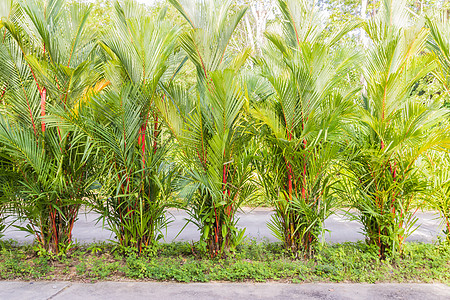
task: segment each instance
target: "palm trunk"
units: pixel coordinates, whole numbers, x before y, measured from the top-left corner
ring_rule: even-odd
[[[46,90],[47,89],[43,88],[41,94],[41,117],[43,118],[45,116],[46,112]],[[43,134],[45,131],[45,122],[42,118],[41,123],[41,130]]]

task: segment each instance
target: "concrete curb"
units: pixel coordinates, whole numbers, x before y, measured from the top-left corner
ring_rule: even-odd
[[[191,283],[187,284],[162,282],[102,282],[92,283],[48,282],[16,282],[0,281],[0,299],[22,300],[35,299],[33,300],[50,299],[58,300],[63,299],[77,300],[104,299],[112,300],[119,299],[172,299],[195,300],[212,299],[216,300],[225,299],[275,299],[279,300],[288,299],[375,299],[379,300],[396,299],[420,300],[429,299],[450,299],[450,287],[443,284],[404,284],[392,283],[370,284],[326,283],[293,284],[272,282],[266,283],[226,283],[222,282],[202,283]]]

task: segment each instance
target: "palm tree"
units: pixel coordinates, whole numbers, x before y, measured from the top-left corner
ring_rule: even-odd
[[[52,121],[64,124],[69,128],[77,128],[92,142],[97,150],[95,156],[98,162],[95,172],[101,186],[99,195],[93,203],[93,209],[102,215],[111,230],[116,234],[121,251],[130,250],[147,254],[154,249],[155,243],[162,238],[161,231],[166,224],[165,210],[170,195],[173,173],[168,163],[164,161],[167,150],[167,144],[160,144],[154,148],[155,137],[153,133],[153,128],[144,131],[140,130],[144,124],[151,128],[152,122],[148,120],[144,113],[149,110],[147,99],[138,89],[129,84],[118,91],[110,90],[91,99],[87,105],[81,105],[70,112],[65,111],[55,112],[56,116]]]
[[[191,26],[180,37],[181,46],[196,68],[197,74],[197,85],[190,91],[171,84],[165,85],[167,97],[158,102],[158,108],[173,135],[177,139],[180,151],[179,156],[180,164],[184,167],[185,173],[179,184],[182,188],[181,195],[187,197],[193,222],[199,227],[201,233],[200,246],[212,256],[221,256],[230,251],[242,240],[244,232],[236,228],[235,212],[239,209],[240,203],[252,192],[250,156],[245,147],[249,137],[246,131],[246,125],[243,107],[245,102],[243,86],[239,78],[239,72],[249,54],[248,50],[234,56],[227,52],[227,46],[232,34],[245,12],[245,8],[236,12],[231,12],[231,2],[199,1],[182,6],[177,0],[171,1]]]
[[[427,175],[430,180],[430,185],[431,189],[430,193],[429,202],[432,208],[440,212],[444,222],[444,233],[450,242],[450,174],[448,170],[450,165],[449,154],[448,134],[450,133],[449,120],[442,120],[441,125],[443,135],[447,133],[447,145],[441,142],[442,147],[439,152],[433,151],[426,152],[426,161],[429,162]],[[427,16],[426,23],[430,30],[430,37],[428,41],[429,49],[437,56],[437,66],[432,72],[442,88],[443,92],[441,96],[445,105],[449,108],[450,100],[450,42],[446,38],[450,33],[448,16],[445,14],[432,18]]]
[[[428,47],[437,57],[437,67],[433,71],[434,77],[438,80],[442,87],[444,93],[443,98],[448,101],[450,94],[450,41],[446,38],[450,33],[449,25],[450,25],[447,14],[442,13],[442,15],[431,17],[426,17],[426,24],[430,30],[430,37],[428,41]]]
[[[346,92],[341,86],[348,84],[345,79],[352,66],[355,57],[343,47],[336,49],[336,44],[342,36],[356,25],[348,24],[338,32],[328,35],[325,21],[319,10],[308,1],[289,1],[279,0],[278,5],[283,17],[282,24],[282,34],[266,33],[270,43],[259,63],[262,75],[270,86],[273,94],[254,102],[253,116],[259,120],[262,126],[264,150],[260,151],[261,163],[259,170],[262,185],[265,189],[267,198],[276,208],[271,228],[284,243],[286,248],[297,254],[311,255],[318,240],[319,234],[323,233],[323,222],[329,215],[334,202],[330,191],[330,187],[337,168],[335,160],[339,149],[339,136],[341,124],[350,114],[351,101],[354,91]]]
[[[46,251],[54,253],[67,249],[71,242],[71,232],[83,198],[90,195],[91,178],[90,167],[91,143],[77,131],[72,131],[61,128],[56,124],[47,124],[46,120],[52,107],[66,109],[74,106],[86,96],[100,80],[100,76],[91,60],[95,43],[94,37],[83,27],[89,15],[89,6],[78,4],[68,5],[62,0],[51,0],[46,2],[30,1],[12,4],[10,17],[2,21],[4,28],[4,42],[0,47],[1,82],[3,83],[3,102],[6,107],[0,118],[0,142],[20,175],[20,183],[13,204],[17,212],[30,223],[21,229],[34,234],[40,246]]]
[[[2,175],[0,177],[0,239],[3,235],[3,233],[7,226],[5,223],[6,219],[10,215],[11,206],[10,204],[12,199],[15,195],[15,191],[17,186],[17,180],[19,177],[17,173],[14,168],[14,164],[11,160],[9,156],[0,147],[0,171]]]
[[[13,170],[13,164],[7,154],[3,152],[3,147],[0,143],[0,171],[2,175],[0,178],[0,239],[6,227],[4,222],[6,218],[7,211],[6,210],[8,206],[9,200],[6,195],[10,189],[10,183],[9,176]],[[12,1],[5,1],[1,7],[0,5],[0,18],[3,19],[7,18],[10,14],[12,9],[13,4]],[[6,90],[7,84],[4,78],[0,77],[0,88],[1,92],[0,97],[0,114],[2,115],[5,113],[3,109],[4,99],[4,95]],[[5,36],[0,40],[1,50],[10,42],[6,35],[7,29],[3,27],[3,23],[0,23],[1,32]]]
[[[105,68],[105,75],[112,83],[107,92],[92,98],[87,103],[82,103],[69,112],[62,111],[54,122],[62,122],[69,127],[74,126],[92,140],[99,151],[102,168],[98,170],[102,187],[101,191],[102,197],[98,197],[93,208],[101,213],[118,239],[123,248],[131,247],[140,253],[147,247],[152,247],[157,240],[161,238],[160,231],[166,223],[165,209],[170,191],[172,175],[168,162],[163,161],[168,151],[167,140],[161,137],[161,125],[154,107],[154,102],[163,95],[158,85],[173,71],[170,67],[178,33],[178,29],[163,19],[166,10],[161,11],[160,15],[154,18],[146,14],[141,5],[135,2],[128,1],[121,4],[115,2],[114,28],[100,43],[108,58]]]
[[[401,252],[403,243],[415,221],[413,206],[420,198],[426,184],[421,178],[415,165],[418,158],[428,150],[435,149],[445,141],[446,132],[438,126],[446,112],[437,102],[423,103],[416,101],[410,96],[416,82],[435,68],[435,56],[425,51],[428,30],[423,27],[423,22],[415,22],[410,18],[404,1],[391,1],[385,0],[377,16],[365,23],[364,28],[372,43],[367,50],[363,70],[366,85],[359,105],[360,121],[349,130],[351,145],[354,150],[352,160],[348,170],[349,174],[345,196],[359,213],[357,217],[362,224],[369,243],[373,244],[378,248],[380,257]]]
[[[441,216],[444,226],[443,233],[445,234],[447,241],[450,241],[450,174],[449,170],[450,164],[449,155],[448,151],[429,151],[427,152],[424,166],[426,169],[425,174],[429,180],[429,188],[427,200],[430,208],[439,212]]]

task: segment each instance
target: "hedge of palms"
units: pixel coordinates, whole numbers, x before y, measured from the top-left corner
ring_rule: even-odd
[[[261,196],[276,210],[270,227],[288,249],[297,255],[312,256],[324,229],[324,220],[337,209],[351,208],[363,226],[368,243],[375,245],[381,257],[400,253],[404,242],[416,220],[414,213],[422,202],[439,211],[444,218],[449,235],[449,111],[441,104],[448,99],[450,33],[446,17],[427,16],[427,20],[411,16],[403,1],[385,1],[376,16],[362,24],[347,24],[337,32],[330,31],[323,13],[309,1],[279,0],[280,20],[266,35],[267,43],[260,56],[254,56],[249,48],[237,52],[228,47],[247,9],[236,9],[231,1],[169,1],[186,22],[183,26],[175,25],[167,16],[167,8],[152,15],[132,1],[116,2],[110,32],[98,34],[86,26],[90,11],[89,5],[58,0],[6,1],[2,9],[0,56],[1,117],[0,122],[0,220],[8,215],[27,220],[29,224],[22,228],[35,236],[43,250],[55,253],[66,251],[71,244],[71,232],[81,204],[98,211],[116,235],[120,246],[140,251],[153,248],[167,222],[164,209],[180,198],[200,231],[199,246],[213,257],[232,252],[244,236],[244,229],[238,229],[235,214],[246,199]],[[436,101],[412,96],[420,79],[431,74],[442,85],[442,91]],[[358,26],[363,27],[367,40],[363,49],[346,45],[340,40]],[[186,80],[186,70],[193,70],[193,80]]]

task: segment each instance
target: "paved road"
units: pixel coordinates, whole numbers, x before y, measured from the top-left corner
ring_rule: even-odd
[[[450,287],[442,284],[327,284],[323,283],[307,284],[261,283],[194,283],[186,284],[161,282],[99,282],[94,284],[62,282],[14,282],[2,281],[0,285],[0,299],[23,300],[59,299],[72,300],[106,299],[110,300],[121,299],[171,299],[196,300],[213,299],[217,300],[226,299],[236,300],[241,299],[275,299],[279,300],[288,299],[374,299],[378,300],[405,299],[411,300],[440,299],[450,299]]]
[[[0,300],[7,299],[33,300],[48,299],[79,299],[83,300],[96,299],[174,299],[193,300],[213,299],[217,300],[226,299],[238,300],[243,299],[374,299],[378,300],[391,299],[410,299],[414,300],[437,299],[450,299],[450,287],[442,284],[326,284],[322,283],[310,284],[256,283],[192,283],[188,284],[161,282],[99,282],[94,284],[70,282],[28,282],[0,281]],[[271,216],[270,210],[265,209],[247,210],[239,214],[239,225],[247,228],[247,237],[259,240],[266,239],[270,241],[276,241],[266,225]],[[361,232],[361,225],[354,221],[349,221],[341,214],[330,217],[326,222],[326,228],[331,231],[324,234],[325,241],[332,242],[356,241],[364,238]],[[106,229],[102,228],[102,224],[96,222],[98,215],[91,213],[81,213],[73,231],[74,237],[78,242],[85,243],[96,241],[105,241],[113,238],[110,232]],[[184,241],[198,240],[199,235],[196,227],[190,224],[178,235],[179,231],[185,224],[186,213],[171,209],[169,213],[173,221],[167,229],[165,241],[169,242],[173,240]],[[442,229],[436,215],[430,212],[418,213],[420,228],[415,231],[409,240],[429,242],[435,240]],[[5,238],[13,238],[20,242],[31,242],[33,237],[26,237],[24,233],[9,228]]]
[[[261,208],[252,210],[247,208],[242,213],[238,213],[239,220],[238,226],[246,229],[247,238],[255,239],[259,241],[264,240],[273,241],[277,241],[268,228],[267,224],[270,220],[272,213],[269,209]],[[341,214],[337,214],[330,217],[325,223],[325,228],[330,231],[324,233],[324,237],[325,241],[333,243],[344,242],[348,241],[353,242],[364,239],[361,226],[357,221],[350,221]],[[96,241],[106,241],[114,238],[110,231],[102,226],[101,222],[97,223],[98,214],[91,213],[80,212],[79,219],[75,224],[73,231],[74,239],[81,243],[90,243]],[[165,237],[165,242],[178,241],[196,241],[200,238],[197,228],[190,222],[181,233],[179,233],[185,224],[188,216],[185,212],[173,209],[168,212],[171,219],[173,220],[164,233]],[[442,229],[438,216],[432,212],[417,212],[419,220],[416,224],[421,225],[415,231],[407,240],[412,241],[431,242],[436,240],[437,236],[441,235]],[[26,236],[26,233],[18,231],[15,228],[11,227],[6,231],[4,239],[14,239],[20,242],[32,242],[33,236]]]

